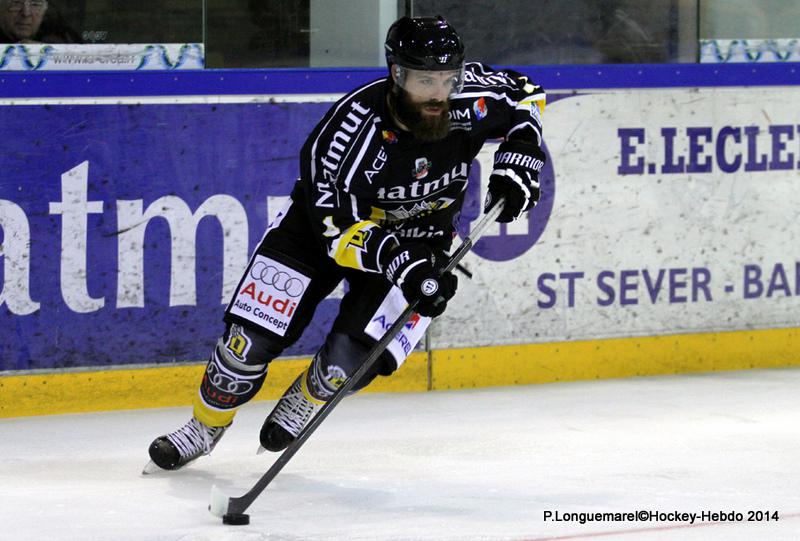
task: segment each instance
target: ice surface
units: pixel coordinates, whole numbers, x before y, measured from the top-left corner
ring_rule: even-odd
[[[246,526],[225,526],[207,511],[212,484],[230,495],[242,495],[269,466],[273,454],[256,455],[260,425],[273,403],[247,404],[215,451],[180,472],[141,476],[151,439],[186,422],[190,409],[184,408],[0,420],[0,539],[48,540],[247,541],[310,540],[500,540],[529,541],[549,539],[658,540],[800,540],[800,368],[414,394],[360,395],[343,401],[248,511],[252,522]],[[679,523],[675,522],[545,522],[544,512],[634,512],[641,509],[665,512],[739,511],[778,511],[778,522]]]

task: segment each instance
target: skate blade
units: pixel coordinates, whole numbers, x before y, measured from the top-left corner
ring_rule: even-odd
[[[156,465],[151,459],[144,467],[142,471],[142,475],[148,475],[168,471]]]

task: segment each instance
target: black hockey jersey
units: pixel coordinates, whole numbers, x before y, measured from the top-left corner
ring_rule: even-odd
[[[451,128],[448,136],[440,141],[424,143],[395,125],[386,104],[387,79],[378,80],[362,86],[338,101],[310,134],[301,151],[301,176],[293,192],[293,198],[303,202],[309,210],[311,221],[324,250],[340,265],[370,272],[381,272],[380,251],[406,239],[415,239],[446,251],[452,242],[466,191],[471,164],[487,139],[507,138],[530,142],[541,147],[542,129],[540,115],[545,103],[545,92],[516,71],[496,71],[482,63],[466,63],[463,91],[451,97],[450,108]]]

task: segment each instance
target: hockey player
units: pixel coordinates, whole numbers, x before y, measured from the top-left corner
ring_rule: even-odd
[[[391,25],[385,43],[389,75],[354,90],[337,102],[312,131],[300,153],[300,174],[287,207],[276,217],[253,255],[225,313],[226,330],[213,351],[194,402],[193,416],[184,427],[154,440],[148,451],[153,463],[162,469],[177,469],[212,450],[231,423],[238,408],[256,395],[267,374],[268,364],[299,338],[320,302],[344,279],[349,284],[327,338],[307,369],[298,376],[265,420],[260,435],[261,446],[272,451],[281,451],[293,441],[315,411],[355,371],[380,336],[369,324],[389,307],[417,300],[417,331],[423,331],[432,318],[441,315],[458,287],[455,275],[439,272],[455,235],[472,162],[486,140],[502,138],[489,182],[486,210],[503,195],[507,202],[497,221],[510,222],[534,206],[539,198],[538,175],[544,163],[540,115],[545,99],[544,91],[513,70],[497,71],[479,62],[464,64],[464,47],[458,33],[442,18],[403,18]],[[402,350],[386,350],[354,390],[362,389],[378,375],[388,376],[402,364],[413,345]]]

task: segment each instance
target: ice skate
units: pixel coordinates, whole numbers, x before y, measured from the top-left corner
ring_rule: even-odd
[[[155,439],[149,447],[149,453],[151,460],[145,467],[143,473],[147,474],[162,470],[177,470],[196,459],[211,452],[223,435],[230,424],[223,427],[212,427],[204,424],[193,416],[184,426],[173,432]]]
[[[283,450],[295,439],[314,413],[324,402],[313,397],[304,388],[304,380],[308,372],[303,372],[286,391],[265,421],[260,432],[260,441],[263,448],[270,451],[277,452]]]

